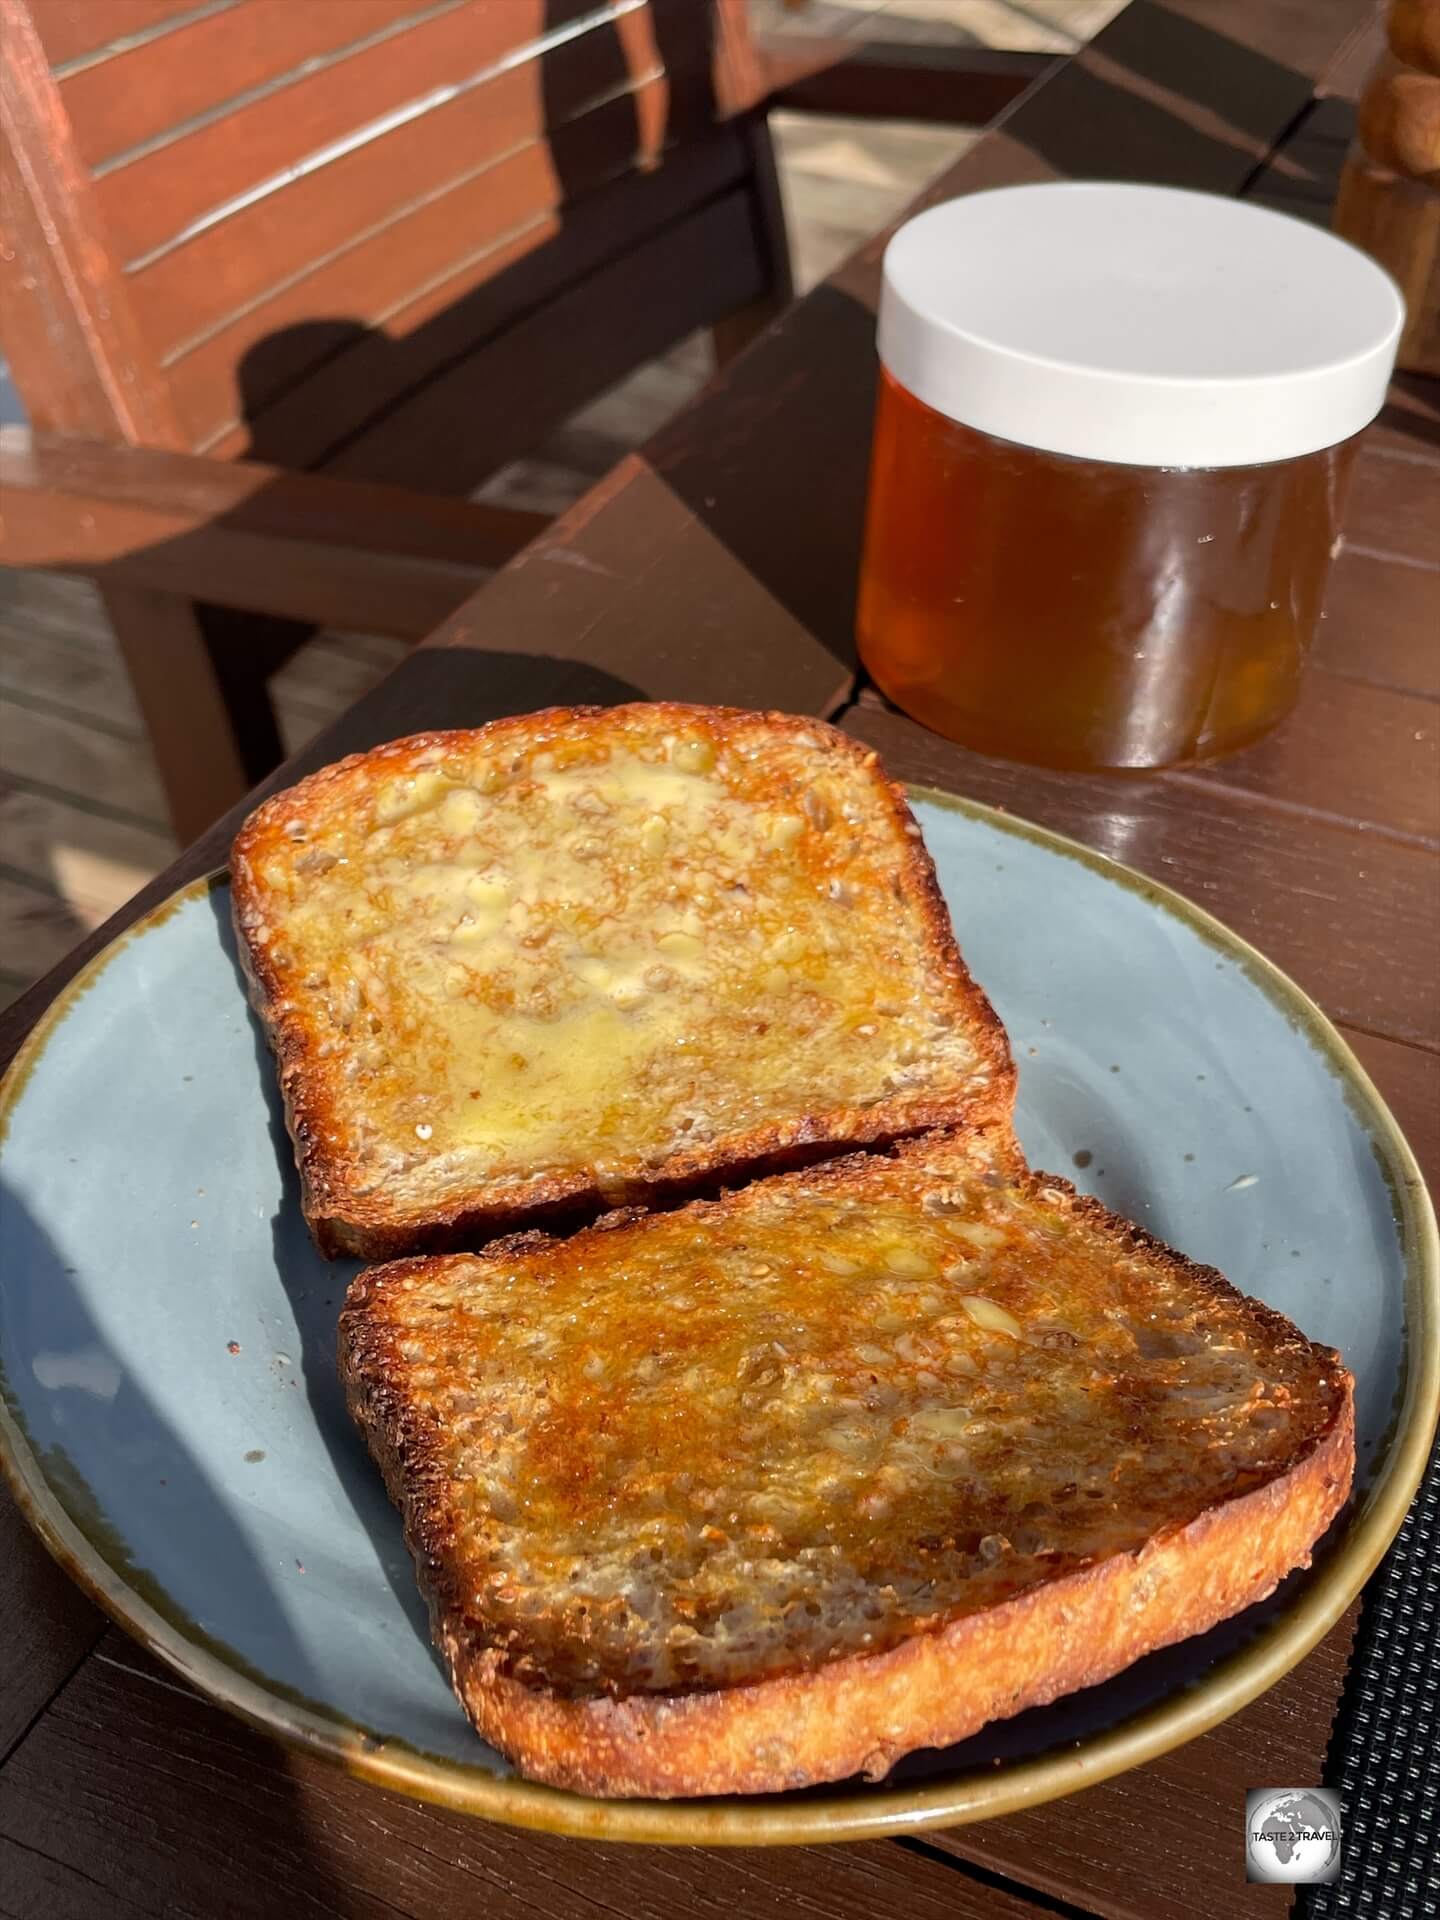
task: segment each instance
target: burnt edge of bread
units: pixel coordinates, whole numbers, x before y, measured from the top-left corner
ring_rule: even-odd
[[[577,1226],[618,1205],[672,1205],[707,1191],[954,1124],[983,1125],[1012,1113],[1017,1076],[1005,1029],[963,960],[932,862],[903,786],[889,777],[875,751],[824,722],[772,711],[660,702],[549,708],[471,728],[415,734],[333,763],[265,801],[244,822],[233,844],[231,862],[232,913],[247,990],[277,1065],[285,1117],[300,1177],[302,1213],[323,1255],[386,1262],[411,1254],[461,1251],[530,1225]],[[309,1073],[310,1040],[303,1014],[282,1011],[279,980],[265,947],[251,942],[244,922],[262,906],[249,855],[275,821],[303,818],[327,791],[363,768],[383,774],[390,763],[447,743],[493,741],[580,719],[622,718],[638,711],[662,724],[764,725],[780,733],[807,733],[872,776],[894,823],[902,881],[953,1003],[964,1020],[987,1081],[966,1098],[896,1096],[867,1108],[839,1107],[764,1126],[675,1153],[655,1173],[602,1184],[580,1172],[539,1175],[520,1196],[510,1184],[501,1196],[482,1188],[465,1199],[399,1215],[380,1195],[362,1198],[349,1191],[350,1162],[332,1147],[333,1114]]]
[[[1289,1572],[1309,1565],[1313,1549],[1348,1498],[1354,1470],[1354,1381],[1335,1350],[1307,1340],[1286,1317],[1052,1175],[1020,1172],[1032,1191],[1064,1195],[1078,1214],[1206,1293],[1272,1340],[1301,1340],[1341,1389],[1326,1422],[1265,1485],[1218,1500],[1189,1522],[1158,1530],[1145,1542],[879,1653],[842,1656],[811,1670],[706,1691],[580,1698],[508,1675],[458,1590],[449,1558],[448,1477],[436,1451],[432,1424],[410,1399],[391,1350],[391,1334],[367,1310],[395,1281],[428,1264],[424,1256],[357,1275],[340,1318],[339,1370],[348,1405],[400,1511],[433,1631],[458,1699],[477,1730],[530,1779],[595,1796],[660,1798],[779,1792],[862,1775],[876,1781],[914,1750],[952,1746],[990,1723],[1112,1677],[1145,1655],[1199,1634],[1266,1598]],[[857,1154],[790,1178],[841,1183],[865,1165]],[[509,1257],[545,1245],[545,1236],[529,1233],[484,1252]],[[635,1217],[622,1212],[586,1231],[610,1231]],[[1021,1166],[1018,1150],[1001,1140],[1010,1170]],[[924,1146],[897,1142],[898,1154]]]

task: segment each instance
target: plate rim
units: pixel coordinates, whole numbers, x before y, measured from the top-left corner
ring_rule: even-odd
[[[27,1522],[62,1568],[114,1622],[211,1700],[269,1736],[334,1764],[353,1776],[443,1807],[530,1829],[612,1841],[709,1845],[811,1844],[892,1836],[964,1824],[1046,1803],[1163,1756],[1219,1723],[1267,1690],[1311,1651],[1359,1592],[1398,1532],[1424,1471],[1440,1406],[1440,1245],[1434,1209],[1411,1147],[1363,1066],[1326,1014],[1283,970],[1232,929],[1177,890],[1068,836],[986,804],[916,783],[905,783],[910,796],[1071,858],[1169,913],[1232,958],[1329,1059],[1345,1097],[1358,1107],[1392,1193],[1405,1269],[1405,1383],[1389,1441],[1363,1505],[1313,1578],[1253,1640],[1226,1656],[1198,1683],[1069,1748],[965,1772],[940,1782],[804,1799],[604,1800],[424,1755],[398,1741],[378,1740],[334,1711],[285,1694],[247,1671],[242,1656],[195,1638],[195,1624],[147,1599],[70,1514],[0,1391],[0,1468]],[[69,1010],[124,948],[229,879],[223,867],[188,882],[126,927],[70,978],[40,1015],[0,1079],[0,1150],[31,1073]]]

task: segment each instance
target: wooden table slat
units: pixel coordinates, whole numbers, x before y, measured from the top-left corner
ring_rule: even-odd
[[[106,1625],[102,1615],[62,1571],[24,1521],[5,1484],[0,1480],[0,1631],[0,1766],[31,1723],[98,1641]]]
[[[1433,847],[1440,842],[1440,714],[1432,700],[1356,682],[1313,669],[1305,675],[1296,707],[1280,727],[1248,749],[1173,776],[1182,785],[1193,782],[1247,796],[1282,810],[1297,809],[1331,823],[1384,833]],[[1440,574],[1435,575],[1435,613],[1440,622]]]
[[[1343,1035],[1380,1093],[1415,1154],[1422,1175],[1431,1193],[1440,1193],[1440,1066],[1433,1053],[1344,1027]]]
[[[346,1915],[349,1920],[400,1914],[426,1920],[483,1913],[487,1920],[532,1920],[536,1912],[576,1920],[619,1913],[631,1920],[674,1920],[676,1914],[768,1920],[893,1920],[1036,1920],[1038,1905],[922,1851],[876,1842],[825,1850],[676,1849],[584,1843],[510,1829],[359,1786],[320,1760],[280,1749],[165,1674],[114,1631],[0,1772],[0,1843],[16,1841],[47,1859],[79,1865],[119,1899],[151,1912],[192,1913],[209,1920]]]
[[[1259,805],[1202,777],[1121,780],[1024,768],[967,752],[888,709],[861,703],[845,716],[845,728],[877,748],[894,774],[1007,809],[1061,831],[1184,892],[1274,959],[1336,1018],[1391,1038],[1440,1049],[1440,987],[1432,957],[1440,947],[1440,876],[1433,852]]]
[[[1440,572],[1440,455],[1419,447],[1405,453],[1392,448],[1365,445],[1356,463],[1343,520],[1346,542],[1363,551],[1383,554]],[[1440,641],[1440,627],[1431,630],[1432,646]]]
[[[62,1863],[12,1838],[0,1837],[0,1916],[12,1920],[95,1920],[102,1907],[107,1920],[138,1920],[154,1911],[150,1906],[123,1899],[101,1881],[74,1865]]]
[[[1440,571],[1358,552],[1346,546],[1336,561],[1313,651],[1313,663],[1333,673],[1434,700],[1440,697]]]
[[[1260,7],[1252,0],[1165,0],[1164,11],[1182,16],[1204,32],[1230,40],[1232,47],[1300,74],[1322,91],[1332,85],[1332,77],[1348,73],[1353,49],[1367,45],[1379,0],[1268,0]],[[1236,85],[1229,71],[1230,52],[1217,51],[1217,79],[1229,91]],[[1181,68],[1176,73],[1177,84],[1188,92],[1195,84]]]
[[[1146,1766],[1046,1806],[932,1836],[934,1845],[1116,1920],[1273,1920],[1281,1911],[1274,1888],[1245,1884],[1243,1861],[1245,1789],[1273,1782],[1320,1782],[1336,1697],[1341,1688],[1359,1609],[1358,1603],[1307,1658],[1264,1696],[1206,1734]]]

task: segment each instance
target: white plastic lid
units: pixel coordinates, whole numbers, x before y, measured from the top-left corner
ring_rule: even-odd
[[[1383,404],[1405,311],[1392,279],[1359,250],[1304,222],[1230,199],[1171,188],[1105,183],[1056,183],[987,190],[936,206],[904,224],[886,248],[879,326],[879,356],[890,373],[919,400],[952,419],[1015,443],[1080,457],[1158,467],[1218,467],[1275,461],[1336,444],[1366,426]]]

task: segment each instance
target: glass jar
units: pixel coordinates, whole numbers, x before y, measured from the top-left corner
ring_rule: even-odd
[[[979,750],[1060,767],[1143,769],[1226,752],[1264,733],[1291,705],[1319,613],[1357,433],[1382,405],[1404,310],[1391,280],[1357,251],[1302,223],[1235,202],[1165,188],[1062,185],[995,190],[938,207],[902,227],[887,250],[880,327],[881,372],[858,614],[860,658],[880,689],[925,725]]]

